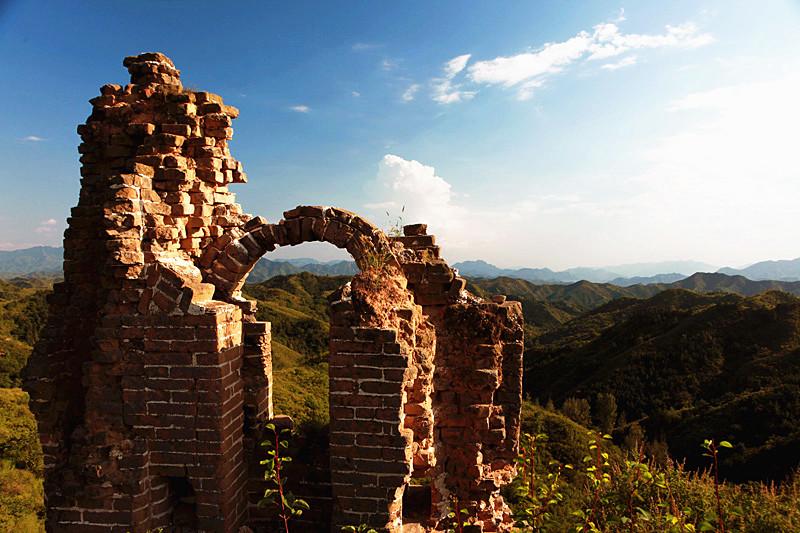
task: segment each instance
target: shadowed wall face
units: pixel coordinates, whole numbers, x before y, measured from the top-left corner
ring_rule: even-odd
[[[48,528],[53,531],[142,532],[162,527],[177,531],[237,531],[244,526],[263,530],[267,516],[255,506],[264,488],[258,457],[261,425],[272,417],[270,324],[255,321],[255,304],[241,298],[240,289],[258,258],[277,247],[322,240],[349,251],[362,270],[331,304],[330,376],[332,517],[322,517],[311,529],[366,522],[386,531],[399,531],[411,518],[402,505],[411,478],[427,478],[429,505],[413,516],[422,528],[442,526],[452,497],[472,511],[482,531],[508,530],[511,518],[498,490],[514,476],[513,457],[518,444],[522,342],[521,306],[512,302],[484,302],[464,291],[464,282],[444,261],[424,225],[406,226],[404,236],[390,238],[356,214],[334,207],[299,206],[275,224],[244,214],[227,185],[247,181],[241,165],[230,155],[231,123],[239,112],[214,94],[184,90],[174,64],[163,54],[149,53],[124,59],[132,83],[102,86],[86,124],[80,126],[81,192],[65,233],[64,279],[51,296],[49,322],[27,368],[25,387],[30,392],[45,454]]]

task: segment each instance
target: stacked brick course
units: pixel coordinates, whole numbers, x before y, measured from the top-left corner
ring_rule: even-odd
[[[255,304],[241,298],[241,287],[258,259],[277,247],[322,240],[349,251],[363,271],[331,302],[330,379],[330,516],[315,514],[312,531],[360,523],[397,533],[412,521],[428,531],[443,525],[452,498],[470,509],[481,531],[509,530],[508,514],[498,490],[514,476],[513,458],[518,445],[521,392],[522,325],[519,304],[483,302],[465,292],[465,282],[447,265],[424,225],[406,226],[404,236],[391,238],[354,213],[331,207],[303,206],[287,211],[277,224],[244,214],[227,185],[247,181],[241,164],[230,155],[231,122],[239,112],[214,94],[183,89],[175,64],[161,53],[149,53],[124,59],[132,83],[102,86],[86,124],[80,126],[81,192],[65,233],[64,279],[50,299],[50,319],[26,369],[26,389],[30,392],[45,454],[48,531],[61,532],[143,532],[161,527],[171,531],[235,532],[246,526],[258,531],[270,528],[254,505],[264,490],[258,460],[259,427],[273,417],[270,324],[255,321]],[[413,479],[430,479],[426,505],[410,511]]]

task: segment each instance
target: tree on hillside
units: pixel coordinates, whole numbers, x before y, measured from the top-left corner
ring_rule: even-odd
[[[591,408],[589,403],[586,399],[570,397],[565,400],[561,409],[563,414],[577,423],[588,427],[591,423]]]
[[[616,398],[613,393],[602,393],[597,394],[594,404],[593,415],[594,421],[597,427],[604,433],[610,433],[613,431],[617,416],[617,405]]]
[[[646,436],[645,432],[641,425],[637,422],[632,422],[628,427],[623,440],[623,444],[625,448],[636,453],[640,447],[644,445]]]

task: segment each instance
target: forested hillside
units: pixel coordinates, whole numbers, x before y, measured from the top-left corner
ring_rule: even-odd
[[[569,398],[585,398],[592,402],[599,392],[614,394],[618,410],[625,413],[628,422],[638,421],[652,439],[664,439],[674,457],[687,457],[690,465],[697,466],[703,460],[697,442],[707,435],[737,443],[735,451],[723,460],[722,473],[732,479],[780,479],[800,462],[800,346],[800,298],[775,291],[752,297],[729,294],[704,295],[682,290],[668,290],[646,300],[621,299],[605,305],[532,340],[525,353],[525,390],[532,396],[560,404]]]
[[[8,280],[0,279],[0,387],[14,387],[20,385],[20,372],[25,365],[32,346],[45,322],[47,315],[47,306],[45,298],[52,285],[52,280],[31,278],[15,278]]]
[[[468,287],[474,293],[483,296],[501,293],[521,302],[530,333],[536,334],[564,323],[586,312],[619,298],[649,298],[663,291],[673,289],[684,289],[702,293],[720,292],[751,296],[770,290],[775,290],[800,295],[800,282],[753,281],[743,277],[708,273],[697,273],[684,279],[669,284],[640,284],[627,286],[581,281],[571,284],[537,284],[521,279],[502,277],[491,279],[470,279]]]

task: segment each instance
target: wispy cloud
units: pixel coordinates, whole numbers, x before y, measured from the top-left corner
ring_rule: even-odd
[[[305,105],[294,105],[296,106],[291,106],[289,109],[295,112],[302,113],[308,113],[312,110],[309,106]]]
[[[351,96],[356,98],[361,96],[361,93],[357,91],[351,91]]]
[[[34,231],[40,234],[47,234],[51,233],[55,231],[58,223],[56,219],[51,218],[41,221]]]
[[[33,135],[29,135],[20,139],[21,141],[28,142],[41,142],[47,140],[44,138],[39,136]]]
[[[433,93],[432,98],[439,103],[444,104],[449,104],[468,100],[474,97],[477,91],[469,91],[461,90],[461,84],[453,81],[456,76],[464,70],[472,54],[464,54],[454,57],[443,65],[443,76],[432,80]]]
[[[626,67],[635,65],[637,62],[637,57],[634,55],[623,58],[616,62],[603,64],[601,68],[605,70],[611,70],[611,71]]]
[[[384,58],[381,62],[380,66],[382,70],[386,71],[390,71],[396,69],[398,65],[397,66],[397,62],[393,60],[388,58]]]
[[[467,81],[477,85],[499,86],[516,89],[516,97],[520,100],[527,100],[552,77],[565,71],[576,64],[614,58],[635,50],[666,48],[697,48],[713,42],[712,34],[701,32],[694,23],[689,22],[676,26],[667,25],[662,33],[654,34],[623,33],[617,24],[625,20],[623,10],[614,21],[595,25],[591,31],[582,31],[563,41],[548,43],[517,54],[478,61],[466,68],[471,56],[467,54],[455,57],[445,64],[443,76],[433,80],[433,99],[441,103],[452,103],[470,99],[475,95],[475,91],[461,88]],[[630,55],[618,61],[601,65],[602,69],[613,70],[634,65],[637,60],[636,56]],[[464,81],[457,83],[456,78],[464,71]]]
[[[689,22],[676,26],[666,25],[664,33],[651,35],[643,34],[622,34],[617,25],[613,23],[595,25],[592,44],[589,49],[590,55],[589,60],[603,59],[620,55],[631,50],[668,47],[683,48],[696,48],[712,43],[714,39],[709,33],[699,33],[697,26],[693,23]]]
[[[409,102],[414,100],[416,94],[419,90],[421,86],[419,84],[413,83],[405,90],[401,96],[401,99],[405,102]]]

